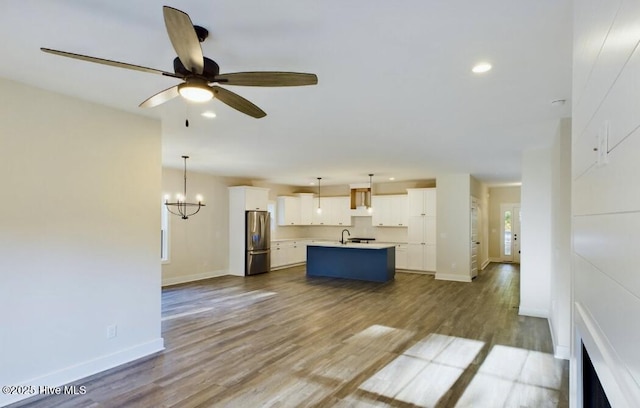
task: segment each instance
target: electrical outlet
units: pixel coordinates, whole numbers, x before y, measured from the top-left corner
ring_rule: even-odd
[[[111,326],[107,326],[107,338],[109,339],[117,337],[117,325],[109,325]]]

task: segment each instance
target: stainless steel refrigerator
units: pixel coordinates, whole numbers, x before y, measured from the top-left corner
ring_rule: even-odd
[[[270,217],[268,211],[246,211],[246,249],[245,272],[245,276],[269,272],[270,268]]]

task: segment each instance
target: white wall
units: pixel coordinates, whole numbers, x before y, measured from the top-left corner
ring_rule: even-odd
[[[3,313],[0,341],[0,385],[60,385],[162,349],[160,318],[159,198],[161,181],[160,126],[156,121],[0,79],[0,187],[0,309]],[[108,325],[117,325],[117,337],[107,339]],[[1,394],[0,406],[20,397]]]
[[[560,123],[552,146],[551,157],[551,172],[552,176],[551,185],[551,240],[550,307],[549,322],[554,345],[554,354],[558,357],[565,359],[570,359],[571,329],[571,191],[571,119],[563,119]]]
[[[436,250],[436,279],[471,282],[470,261],[470,208],[471,178],[469,174],[450,174],[438,176],[437,181],[437,206],[436,223],[437,227]]]
[[[640,187],[637,176],[640,172],[640,59],[638,20],[640,3],[633,0],[575,0],[574,5],[574,26],[572,164],[573,193],[572,197],[573,235],[574,347],[572,351],[572,406],[580,407],[580,340],[584,342],[611,403],[616,407],[640,407],[640,324],[640,274],[638,270],[638,243],[640,239]],[[596,166],[596,138],[605,121],[609,121],[609,165]]]
[[[548,318],[550,305],[551,249],[551,178],[551,148],[524,151],[523,155],[521,197],[521,238],[520,301],[519,314],[524,315]]]

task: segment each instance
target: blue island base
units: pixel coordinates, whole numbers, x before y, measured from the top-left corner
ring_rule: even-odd
[[[307,276],[314,277],[330,277],[379,282],[385,282],[395,279],[395,246],[374,249],[356,247],[347,245],[337,246],[309,245],[307,249]]]

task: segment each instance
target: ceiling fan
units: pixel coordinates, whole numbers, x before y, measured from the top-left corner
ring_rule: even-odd
[[[317,85],[317,75],[308,73],[266,71],[219,74],[219,65],[212,60],[203,56],[200,44],[208,35],[208,30],[199,26],[194,26],[188,14],[175,8],[164,6],[163,11],[165,24],[169,37],[178,57],[173,60],[174,73],[126,63],[46,48],[40,48],[45,52],[75,59],[172,77],[183,80],[183,82],[162,91],[145,100],[139,106],[145,108],[155,107],[178,96],[194,102],[206,102],[214,97],[232,108],[255,118],[265,117],[266,113],[256,105],[237,94],[215,84],[270,87]]]

